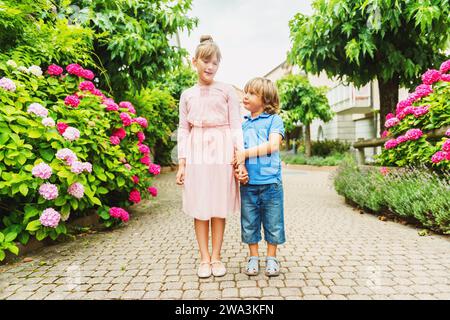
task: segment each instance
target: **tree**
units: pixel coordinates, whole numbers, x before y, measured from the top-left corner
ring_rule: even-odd
[[[299,13],[290,22],[291,39],[293,43],[289,56],[290,61],[303,67],[306,72],[317,73],[324,71],[331,77],[335,76],[361,87],[373,79],[378,79],[380,95],[380,117],[383,122],[388,112],[393,112],[398,101],[398,90],[400,86],[411,88],[416,85],[420,75],[430,66],[436,66],[445,59],[444,52],[450,40],[450,0],[417,0],[413,1],[387,0],[315,0],[313,4],[314,13],[311,17]]]
[[[99,86],[108,87],[116,97],[123,98],[126,92],[136,93],[147,86],[148,82],[162,80],[167,73],[171,72],[183,63],[182,58],[187,54],[186,50],[170,44],[170,40],[178,31],[186,29],[191,31],[197,24],[197,19],[186,16],[192,5],[192,0],[169,1],[165,0],[116,0],[112,1],[94,0],[76,0],[72,2],[73,6],[63,7],[65,15],[70,16],[72,23],[76,23],[94,30],[96,37],[94,41],[94,50],[98,65],[105,68],[109,78]]]
[[[277,81],[277,86],[279,90],[283,120],[287,131],[293,130],[296,123],[299,121],[305,126],[305,152],[307,157],[311,157],[311,141],[310,126],[313,120],[318,118],[326,123],[333,118],[334,113],[330,108],[327,98],[325,94],[327,88],[323,87],[313,87],[305,76],[297,75],[289,75]]]

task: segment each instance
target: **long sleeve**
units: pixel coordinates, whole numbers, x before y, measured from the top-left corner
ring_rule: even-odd
[[[228,112],[230,127],[232,135],[233,143],[236,149],[240,151],[244,150],[243,133],[242,128],[242,124],[240,112],[240,106],[238,98],[234,88],[230,86],[230,89],[228,95]]]
[[[180,98],[179,109],[179,123],[177,135],[177,141],[178,159],[186,159],[186,153],[188,138],[191,128],[189,122],[187,121],[187,117],[188,111],[187,107],[185,94],[183,93]]]

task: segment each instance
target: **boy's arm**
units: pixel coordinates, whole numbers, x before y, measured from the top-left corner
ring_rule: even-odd
[[[265,143],[259,145],[236,153],[237,163],[244,163],[245,159],[254,157],[267,155],[275,152],[279,151],[280,146],[283,136],[278,133],[271,133],[269,136],[269,141]]]

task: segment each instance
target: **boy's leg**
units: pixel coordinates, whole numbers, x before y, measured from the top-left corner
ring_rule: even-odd
[[[249,255],[252,256],[257,256],[259,255],[258,250],[258,243],[253,243],[255,244],[248,244],[249,248]]]
[[[224,232],[225,228],[225,221],[227,221],[223,218],[211,218],[211,222],[212,242],[212,250],[211,261],[220,261],[221,257],[220,253],[223,241]]]
[[[210,262],[211,259],[208,248],[209,228],[209,222],[207,219],[206,221],[202,220],[194,219],[195,231],[197,240],[199,247],[201,258],[201,262]]]
[[[274,244],[267,243],[267,256],[272,257],[276,257],[276,254],[277,246],[278,245]]]

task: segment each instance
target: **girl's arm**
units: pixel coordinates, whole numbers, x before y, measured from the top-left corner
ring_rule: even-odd
[[[178,143],[177,145],[179,165],[184,167],[186,160],[186,146],[189,133],[190,133],[191,127],[187,119],[188,110],[187,107],[185,94],[183,93],[180,98],[179,109],[179,123],[177,135],[177,139]]]
[[[238,98],[236,93],[230,85],[230,90],[228,93],[228,115],[229,121],[232,137],[233,143],[235,150],[240,151],[244,151],[243,133],[242,128],[242,124],[240,112],[240,106]]]

